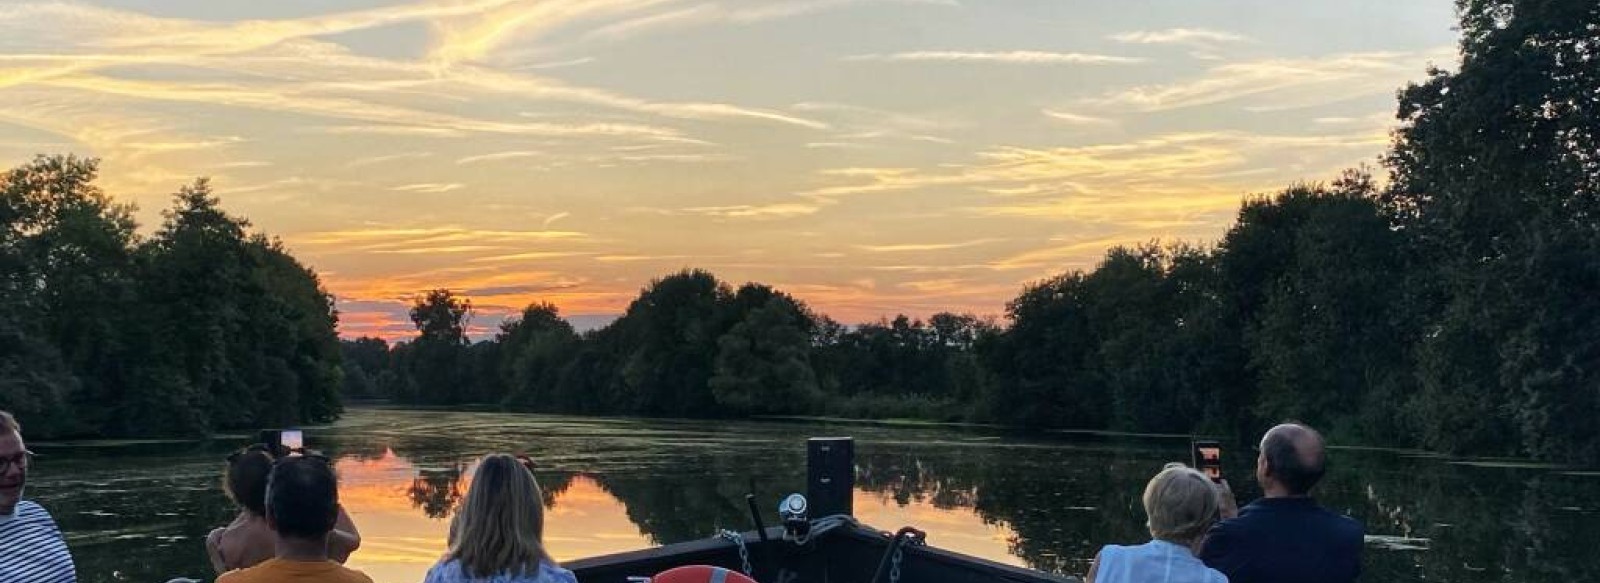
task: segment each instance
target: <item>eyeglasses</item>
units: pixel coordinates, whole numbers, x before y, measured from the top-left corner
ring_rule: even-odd
[[[14,465],[25,472],[33,463],[35,455],[33,452],[25,450],[23,452],[7,458],[0,458],[0,474],[8,473]]]

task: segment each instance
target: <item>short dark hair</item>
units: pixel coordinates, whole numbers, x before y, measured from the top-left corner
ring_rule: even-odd
[[[273,468],[273,459],[267,452],[257,449],[249,449],[231,457],[224,476],[224,487],[230,499],[249,512],[257,516],[266,516],[267,483]]]
[[[1303,455],[1296,446],[1296,439],[1292,433],[1274,431],[1268,433],[1263,440],[1262,449],[1270,475],[1284,485],[1291,495],[1299,496],[1307,494],[1325,474],[1325,457],[1319,447],[1313,455]],[[1299,429],[1309,434],[1315,434],[1308,428],[1300,424]]]
[[[284,537],[307,539],[320,539],[334,528],[338,512],[337,479],[327,461],[312,457],[291,457],[282,459],[273,467],[267,486],[266,510],[277,533]]]

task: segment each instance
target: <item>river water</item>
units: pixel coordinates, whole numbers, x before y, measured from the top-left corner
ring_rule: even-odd
[[[336,459],[343,501],[363,534],[363,547],[349,562],[381,583],[416,583],[444,549],[449,515],[468,485],[476,457],[489,452],[526,452],[536,459],[547,499],[546,544],[558,561],[707,537],[720,528],[750,529],[743,498],[753,480],[764,510],[772,510],[782,495],[803,488],[805,437],[847,435],[857,438],[856,516],[883,530],[911,524],[929,532],[930,544],[1003,562],[1079,576],[1100,544],[1147,541],[1139,498],[1144,483],[1164,462],[1188,459],[1187,439],[1093,434],[1013,435],[989,429],[794,422],[664,421],[355,408],[334,426],[307,430],[307,443]],[[1368,528],[1364,581],[1533,582],[1600,581],[1600,560],[1591,549],[1600,538],[1600,474],[1508,462],[1457,460],[1415,452],[1341,448],[1331,451],[1331,472],[1317,492],[1323,504],[1361,519]],[[42,455],[31,474],[28,495],[55,513],[86,583],[119,581],[162,582],[173,576],[211,577],[202,542],[206,531],[229,520],[233,512],[218,486],[225,454],[249,440],[240,435],[204,442],[30,443]],[[1251,479],[1252,452],[1228,452],[1224,460],[1237,492],[1247,501],[1260,493]]]

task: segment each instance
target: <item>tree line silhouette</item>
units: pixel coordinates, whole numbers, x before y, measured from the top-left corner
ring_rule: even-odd
[[[1454,73],[1436,69],[1399,91],[1398,123],[1378,181],[1365,169],[1246,200],[1233,224],[1215,245],[1157,244],[1113,248],[1096,267],[1029,284],[1007,305],[1003,322],[953,314],[844,327],[767,285],[727,286],[707,271],[689,270],[655,280],[612,325],[580,335],[548,304],[532,304],[487,342],[467,343],[468,300],[441,289],[418,299],[411,314],[419,334],[392,347],[372,338],[336,343],[334,310],[314,274],[240,219],[221,212],[204,179],[184,188],[153,237],[136,237],[130,214],[94,187],[95,163],[71,157],[41,158],[6,173],[0,184],[0,403],[45,435],[131,435],[184,433],[330,419],[339,413],[339,392],[429,404],[492,403],[528,411],[703,417],[769,414],[819,414],[979,421],[1031,427],[1255,436],[1264,425],[1289,416],[1326,428],[1340,440],[1600,464],[1600,290],[1600,71],[1593,40],[1600,13],[1594,2],[1460,1],[1461,65]]]
[[[201,435],[216,430],[277,426],[333,420],[343,410],[339,393],[341,375],[333,305],[314,272],[294,260],[278,241],[247,232],[249,222],[224,212],[205,178],[179,189],[160,227],[149,237],[137,235],[131,207],[115,203],[95,185],[99,161],[71,156],[39,157],[0,176],[0,406],[22,418],[30,437],[85,436]]]

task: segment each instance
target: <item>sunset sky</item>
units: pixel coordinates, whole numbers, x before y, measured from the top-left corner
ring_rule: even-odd
[[[1215,240],[1244,197],[1298,181],[1325,180],[1382,152],[1392,122],[1394,90],[1432,65],[1454,67],[1452,2],[1428,1],[709,0],[231,1],[0,2],[0,162],[10,167],[43,152],[100,156],[106,191],[132,204],[148,230],[179,185],[209,175],[228,209],[283,240],[339,299],[343,335],[406,335],[406,299],[430,287],[450,287],[473,298],[481,330],[531,300],[551,301],[582,322],[617,314],[649,279],[686,267],[708,268],[727,281],[771,283],[845,323],[946,310],[998,314],[1025,282],[1093,264],[1108,246],[1160,239]]]

